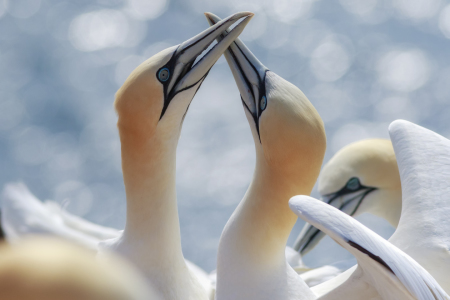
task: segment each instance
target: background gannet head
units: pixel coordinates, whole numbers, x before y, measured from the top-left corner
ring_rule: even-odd
[[[271,180],[278,181],[294,194],[309,194],[315,182],[320,170],[326,146],[326,140],[323,122],[315,109],[300,89],[266,68],[240,40],[236,39],[224,53],[239,89],[244,109],[250,125],[254,139],[257,156],[257,174],[272,174]],[[210,25],[218,23],[221,19],[210,13],[205,13]],[[227,38],[227,34],[222,34],[221,38]]]
[[[0,279],[1,299],[18,300],[58,300],[62,299],[69,300],[145,300],[149,299],[153,300],[160,299],[143,280],[140,275],[127,262],[112,254],[108,254],[108,261],[99,261],[90,250],[54,238],[32,237],[13,244],[0,243]]]
[[[369,139],[356,142],[349,145],[337,152],[323,168],[319,178],[318,188],[324,202],[334,206],[349,215],[355,217],[363,213],[368,212],[384,218],[396,227],[400,218],[401,208],[401,185],[399,172],[393,147],[390,140],[382,139]],[[296,242],[294,248],[305,254],[313,248],[325,235],[310,224],[306,224]]]
[[[179,45],[164,50],[145,61],[134,70],[116,94],[115,107],[119,116],[118,126],[121,131],[127,131],[127,135],[141,135],[152,136],[156,134],[165,139],[178,139],[184,117],[191,101],[211,68],[233,40],[240,34],[253,15],[249,12],[240,12],[229,17],[221,22]],[[230,33],[227,38],[218,43],[199,59],[203,51],[207,49],[220,34],[241,19],[242,20]]]

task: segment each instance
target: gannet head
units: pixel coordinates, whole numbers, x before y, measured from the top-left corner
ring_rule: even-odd
[[[257,169],[261,168],[259,173],[272,173],[272,179],[282,182],[295,194],[309,194],[315,182],[320,170],[326,146],[326,140],[323,122],[315,109],[301,90],[265,67],[240,40],[236,39],[224,53],[239,89],[245,112],[253,134],[257,156]],[[217,24],[221,19],[210,13],[205,13],[210,25]],[[225,32],[220,38],[228,38]]]
[[[178,138],[183,120],[192,99],[207,75],[210,69],[230,44],[242,31],[254,14],[248,12],[241,12],[233,15],[179,45],[164,50],[145,61],[134,70],[116,94],[115,107],[119,117],[118,126],[121,131],[126,130],[128,134],[152,136],[157,135],[165,139]],[[218,43],[202,57],[196,61],[221,33],[241,19],[243,20],[231,31],[229,36]]]
[[[397,226],[401,211],[401,185],[399,172],[391,140],[379,139],[369,139],[353,143],[338,151],[323,168],[319,178],[318,188],[324,202],[334,206],[349,215],[355,217],[366,212],[372,213],[388,220],[392,225]],[[313,248],[320,240],[325,235],[310,224],[306,224],[296,242],[295,247],[301,254],[305,254]]]

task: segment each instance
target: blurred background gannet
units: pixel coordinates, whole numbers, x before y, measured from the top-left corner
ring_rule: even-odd
[[[143,279],[137,271],[124,260],[112,254],[108,254],[108,262],[96,259],[92,253],[83,248],[64,241],[48,238],[33,238],[26,239],[14,244],[0,243],[0,296],[2,300],[85,300],[162,300]]]
[[[65,211],[59,204],[53,201],[49,200],[42,202],[31,193],[25,184],[20,183],[10,183],[5,186],[2,195],[2,203],[7,211],[6,217],[2,225],[4,227],[6,240],[11,243],[15,243],[31,235],[42,235],[59,237],[85,247],[93,251],[97,251],[99,243],[107,239],[118,238],[124,231],[98,225]],[[184,259],[190,271],[195,274],[205,287],[209,287],[211,283],[209,276],[205,271],[186,259]],[[294,253],[299,254],[291,249]]]
[[[175,181],[176,150],[184,118],[192,99],[206,77],[210,69],[235,38],[239,35],[254,14],[247,12],[237,13],[179,45],[164,50],[145,61],[134,70],[116,94],[115,106],[118,116],[118,126],[121,144],[122,166],[127,202],[127,215],[125,228],[121,236],[99,243],[100,253],[105,249],[112,250],[123,255],[140,268],[146,278],[165,299],[208,299],[213,296],[213,290],[210,284],[205,282],[186,266],[181,247],[180,232],[176,198]],[[200,57],[222,32],[240,20],[239,24],[234,27],[230,34]],[[4,224],[8,219],[8,208],[4,206]]]
[[[94,251],[97,250],[99,242],[104,240],[118,237],[121,233],[119,230],[105,227],[89,222],[81,218],[66,212],[58,203],[48,200],[43,203],[32,194],[24,183],[19,182],[17,183],[10,183],[5,186],[2,192],[2,205],[4,218],[2,220],[2,227],[5,233],[5,237],[8,242],[14,243],[29,235],[50,235],[60,237],[88,248]]]
[[[369,139],[353,143],[341,149],[326,163],[321,172],[318,182],[318,189],[323,201],[337,208],[351,216],[355,217],[364,213],[371,213],[387,220],[393,227],[397,227],[400,217],[402,199],[400,177],[393,147],[391,141],[386,139]],[[312,250],[325,235],[310,224],[306,224],[297,238],[294,247],[302,256]]]

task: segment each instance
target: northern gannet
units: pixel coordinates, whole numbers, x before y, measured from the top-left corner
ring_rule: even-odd
[[[448,140],[432,132],[414,124],[404,121],[397,121],[392,123],[389,130],[392,141],[386,140],[366,140],[349,145],[337,153],[324,168],[319,178],[319,190],[326,202],[353,216],[366,212],[374,214],[387,220],[396,230],[390,241],[419,262],[436,279],[446,292],[450,294],[450,272],[446,271],[450,265],[450,253],[444,249],[450,249],[450,234],[445,235],[447,223],[442,216],[450,207],[450,202],[440,201],[432,198],[445,199],[446,192],[445,181],[447,159],[444,152],[438,152],[449,144]],[[307,223],[302,231],[295,246],[303,254],[311,250],[323,236],[323,233]],[[402,189],[402,184],[405,180],[400,181],[399,167],[403,169],[404,177],[421,183],[418,193],[422,196],[420,200],[407,200],[406,195],[402,199],[402,190],[411,189],[411,185]],[[412,226],[412,220],[401,228],[397,228],[400,221],[406,220],[412,215],[417,216],[417,221],[424,219],[422,225],[426,227],[430,235],[434,236],[433,240],[425,239],[426,245],[422,239],[413,240],[411,236],[419,237],[419,231],[416,236],[413,229],[420,225]],[[436,177],[435,182],[441,181],[438,187],[433,189],[421,180],[430,177]],[[407,160],[404,153],[394,149],[404,149],[408,146],[413,148]],[[397,159],[398,155],[409,162],[397,165]],[[435,214],[435,219],[423,216],[429,215],[431,211]],[[402,202],[410,206],[402,208]],[[407,235],[401,232],[408,232],[410,236],[408,241]],[[408,216],[402,216],[403,211],[407,212]],[[409,204],[418,201],[414,206]]]
[[[126,225],[124,231],[119,237],[99,243],[100,252],[104,249],[112,250],[123,255],[136,265],[150,282],[165,299],[187,299],[194,300],[209,299],[213,291],[211,286],[206,286],[187,266],[182,253],[175,184],[176,150],[183,122],[190,103],[213,65],[230,44],[243,30],[254,14],[248,12],[237,13],[179,45],[164,50],[145,61],[134,70],[116,94],[115,107],[118,114],[118,126],[121,144],[122,166],[127,202]],[[199,59],[203,51],[207,49],[222,32],[240,21],[226,38],[219,42]],[[5,216],[8,211],[4,209]]]
[[[25,239],[15,244],[0,243],[0,287],[1,299],[8,300],[34,300],[38,299],[53,300],[148,300],[162,299],[153,292],[137,271],[124,260],[109,253],[108,262],[96,259],[92,253],[83,248],[64,241],[51,238],[34,237]]]
[[[287,263],[285,257],[285,247],[290,232],[296,221],[296,216],[291,212],[287,203],[288,199],[297,194],[310,194],[319,173],[326,147],[326,140],[323,122],[315,109],[302,92],[298,88],[267,69],[238,38],[224,54],[238,86],[245,112],[254,138],[256,154],[256,165],[252,182],[244,197],[224,228],[219,244],[217,267],[216,299],[313,299],[314,295],[291,267]],[[211,26],[221,19],[216,16],[207,12],[206,16]],[[292,142],[287,146],[286,141]]]
[[[425,270],[431,274],[446,293],[450,292],[449,268],[450,264],[450,222],[448,217],[450,210],[448,182],[450,181],[450,172],[447,171],[450,164],[450,141],[443,137],[431,131],[412,123],[398,119],[389,125],[389,132],[397,161],[401,179],[402,201],[401,214],[397,229],[391,237],[389,241],[420,264]],[[326,297],[333,295],[336,284],[360,284],[360,276],[354,267],[333,279],[311,289],[318,295]]]
[[[393,146],[389,139],[368,139],[353,143],[339,150],[324,166],[318,179],[318,190],[324,202],[329,204],[354,217],[367,212],[378,216],[387,220],[393,227],[397,227],[400,218],[402,197],[400,177]],[[302,256],[314,248],[325,234],[309,224],[305,224],[294,245],[294,249],[299,251]]]
[[[285,244],[296,219],[289,209],[288,199],[295,194],[309,194],[318,176],[326,147],[326,140],[323,122],[315,109],[302,92],[298,88],[267,69],[240,40],[236,39],[224,54],[228,62],[240,92],[243,105],[254,138],[256,154],[256,166],[252,181],[244,197],[225,226],[219,244],[217,268],[216,300],[256,299],[260,300],[279,299],[291,300],[308,299],[317,299],[317,296],[288,264],[285,258]],[[353,247],[352,252],[360,258],[366,256],[363,267],[359,269],[373,282],[362,282],[363,287],[356,291],[347,289],[345,285],[337,284],[325,299],[367,299],[367,291],[372,291],[374,297],[389,299],[379,288],[385,288],[371,276],[375,272],[385,272],[384,283],[388,284],[393,295],[401,297],[395,299],[430,299],[422,296],[445,294],[431,276],[409,257],[387,242],[382,243],[386,248],[408,261],[412,265],[402,265],[401,271],[396,273],[388,273],[374,255],[370,257],[365,249],[370,247],[370,237],[375,234],[365,229],[360,231],[359,239],[360,247]],[[210,25],[220,21],[218,17],[210,13],[205,13]],[[382,257],[388,259],[396,256],[388,254]],[[342,298],[343,291],[350,292],[346,294],[347,298]],[[376,269],[364,272],[367,267]],[[338,215],[348,216],[336,210]],[[352,229],[350,225],[341,229]],[[417,284],[416,288],[410,288],[412,284]],[[227,38],[225,33],[220,38]],[[410,274],[406,278],[402,274]]]

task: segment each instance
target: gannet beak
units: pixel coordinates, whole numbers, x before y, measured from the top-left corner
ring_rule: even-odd
[[[166,69],[171,74],[164,87],[165,91],[165,102],[160,119],[163,116],[172,98],[177,94],[194,86],[205,79],[210,69],[234,40],[239,36],[254,14],[250,12],[241,12],[234,14],[197,35],[184,42],[178,46],[169,62],[157,72]],[[222,39],[203,56],[196,62],[197,59],[221,34],[228,33],[227,29],[242,19],[242,21],[231,30],[226,38]]]
[[[265,77],[268,70],[245,45],[239,38],[236,38],[224,54],[226,58],[240,92],[243,103],[246,108],[252,115],[256,124],[257,130],[259,135],[259,124],[258,120],[262,111],[261,106],[261,101],[264,96],[265,98]],[[211,26],[216,26],[222,21],[219,17],[211,13],[205,13],[206,18]],[[228,38],[228,35],[232,33],[227,30],[218,37],[218,41]]]
[[[349,193],[344,189],[335,193],[322,196],[322,201],[337,208],[348,215],[353,216],[356,212],[367,195],[373,191],[378,189],[371,187],[361,186],[361,188],[355,192]],[[318,243],[325,235],[324,233],[309,224],[305,224],[294,245],[294,249],[300,252],[301,255],[304,255],[315,247]]]
[[[294,250],[298,251],[301,255],[302,256],[303,256],[315,247],[318,243],[325,235],[324,233],[308,223],[306,223],[297,239],[294,244]]]

